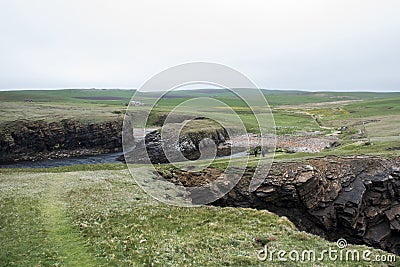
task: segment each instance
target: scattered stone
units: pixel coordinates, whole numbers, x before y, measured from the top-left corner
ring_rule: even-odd
[[[307,165],[306,164],[305,169],[309,171],[313,171],[314,169],[311,165]]]

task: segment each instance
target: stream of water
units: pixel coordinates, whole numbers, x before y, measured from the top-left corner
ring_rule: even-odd
[[[116,163],[121,162],[116,159],[124,153],[118,152],[116,153],[102,154],[93,156],[65,158],[48,160],[36,161],[23,161],[15,163],[9,164],[0,164],[0,168],[51,168],[56,167],[77,165],[86,164]],[[246,151],[233,154],[232,156],[223,156],[218,158],[240,157],[246,155]]]
[[[116,158],[123,154],[121,151],[116,153],[100,154],[100,155],[81,157],[76,157],[57,159],[37,161],[26,161],[9,164],[0,165],[0,168],[49,168],[65,166],[69,166],[83,164],[93,164],[110,163],[114,163],[118,162]]]

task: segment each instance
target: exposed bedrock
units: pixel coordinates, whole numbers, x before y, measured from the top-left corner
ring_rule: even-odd
[[[149,133],[145,137],[145,142],[137,142],[135,147],[130,151],[125,153],[125,161],[129,163],[148,163],[148,159],[154,164],[178,161],[193,160],[197,159],[202,156],[200,152],[207,153],[207,148],[211,150],[215,147],[216,155],[221,156],[230,155],[231,151],[230,146],[226,145],[225,141],[229,139],[229,135],[225,129],[221,127],[222,128],[209,130],[207,129],[194,131],[180,135],[175,142],[168,143],[162,141],[160,130],[155,130]],[[165,151],[167,151],[169,158],[167,158]],[[175,138],[171,138],[172,141]],[[182,156],[185,158],[180,158]]]
[[[87,123],[66,119],[58,122],[32,121],[19,121],[7,126],[3,126],[0,135],[0,162],[11,162],[21,160],[38,160],[48,158],[59,158],[73,156],[95,154],[120,151],[122,147],[121,135],[122,127],[122,120],[97,123]]]
[[[248,170],[233,190],[213,204],[223,206],[236,206],[266,209],[289,218],[302,230],[325,237],[330,240],[336,240],[341,237],[346,238],[349,242],[366,244],[393,252],[400,255],[400,162],[398,158],[357,157],[348,158],[329,157],[306,160],[301,162],[288,162],[274,163],[263,184],[256,191],[249,193],[248,188],[253,171]],[[190,173],[181,172],[178,178],[182,184],[187,184],[190,179]]]
[[[322,158],[308,160],[304,162],[282,163],[274,164],[264,183],[254,192],[248,193],[249,178],[244,177],[234,189],[222,199],[216,203],[220,205],[233,206],[246,206],[269,210],[288,217],[301,229],[334,240],[340,237],[346,237],[350,242],[359,243],[364,243],[400,254],[400,165],[399,158],[395,159],[371,158],[363,157],[361,158]]]

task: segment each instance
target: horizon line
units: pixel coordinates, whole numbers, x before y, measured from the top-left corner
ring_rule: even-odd
[[[282,88],[233,88],[236,89],[258,89],[262,90],[281,91],[293,91],[306,92],[319,93],[317,92],[326,93],[333,92],[333,93],[337,92],[342,93],[400,93],[400,90],[396,91],[391,91],[369,90],[343,90],[321,89],[322,90],[314,89],[304,89]],[[101,88],[91,87],[71,87],[69,88],[6,88],[0,89],[0,92],[21,91],[38,91],[42,90],[45,91],[68,90],[133,90],[131,91],[137,90],[137,88],[119,87],[105,87]],[[213,86],[212,88],[194,88],[190,89],[184,88],[180,90],[186,90],[188,91],[193,90],[197,90],[212,89],[219,90]],[[225,88],[220,88],[223,89]]]

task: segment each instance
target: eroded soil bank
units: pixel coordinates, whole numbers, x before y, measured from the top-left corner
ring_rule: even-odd
[[[341,237],[345,238],[350,242],[360,244],[366,244],[392,252],[400,255],[400,158],[362,157],[330,157],[311,159],[300,162],[288,162],[274,163],[263,184],[256,190],[250,193],[248,188],[253,172],[249,169],[232,191],[213,204],[221,206],[246,207],[269,210],[278,214],[286,216],[294,222],[299,229],[322,236],[330,240],[336,240]],[[197,183],[202,184],[221,174],[220,170],[210,169],[200,176],[189,172],[174,172],[172,177],[165,177],[178,183],[193,186]]]

